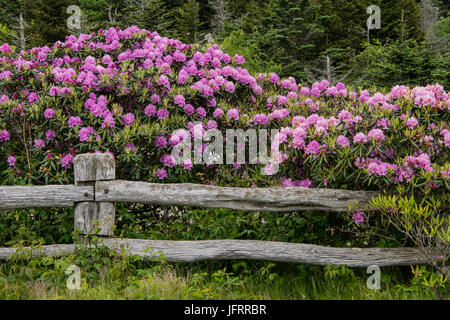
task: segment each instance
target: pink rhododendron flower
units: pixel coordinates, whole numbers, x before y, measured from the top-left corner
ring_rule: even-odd
[[[156,174],[157,174],[158,179],[163,180],[167,178],[168,176],[166,170],[162,169],[158,169]]]
[[[51,119],[55,117],[55,111],[53,109],[49,108],[47,108],[44,112],[44,117],[47,119]]]
[[[37,148],[44,147],[45,145],[45,141],[41,139],[37,139],[34,144],[34,147]]]
[[[79,116],[71,116],[68,121],[68,125],[71,129],[72,128],[76,126],[80,126],[84,123],[83,122]]]
[[[50,141],[54,139],[56,136],[56,132],[53,130],[50,130],[46,131],[46,139]]]
[[[134,115],[132,113],[128,113],[124,115],[123,115],[122,119],[123,119],[122,123],[126,126],[131,126],[133,123],[135,119]]]
[[[368,139],[371,140],[380,142],[385,140],[385,136],[383,131],[380,129],[372,129],[368,134]]]
[[[68,153],[70,154],[64,155],[62,157],[61,162],[61,166],[66,169],[70,168],[71,164],[72,163],[74,159],[72,154]]]
[[[363,143],[367,142],[367,138],[364,133],[360,133],[362,132],[358,133],[353,137],[353,142],[356,143]]]
[[[10,165],[8,166],[14,167],[16,162],[16,158],[13,156],[9,156],[7,160],[7,163]]]
[[[4,142],[10,140],[10,132],[9,134],[8,130],[5,129],[0,132],[0,142]]]
[[[165,137],[164,136],[160,136],[156,138],[154,143],[156,147],[161,148],[159,149],[163,149],[167,147],[167,141]]]
[[[78,133],[80,142],[81,141],[88,141],[90,136],[95,132],[94,128],[90,127],[83,127],[85,128],[81,128]]]
[[[365,220],[364,214],[361,212],[356,212],[352,217],[352,218],[354,222],[354,223],[359,224],[364,224]]]
[[[350,146],[348,139],[344,136],[342,136],[342,135],[338,137],[336,141],[341,148],[345,148]]]
[[[235,120],[236,122],[239,118],[239,113],[238,109],[234,108],[235,109],[231,109],[227,112],[227,116],[230,118]]]

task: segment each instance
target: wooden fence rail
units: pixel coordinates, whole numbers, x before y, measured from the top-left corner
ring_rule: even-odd
[[[161,184],[115,180],[115,162],[110,154],[83,154],[77,156],[74,161],[75,185],[55,186],[26,186],[0,187],[0,209],[8,209],[42,207],[67,207],[74,206],[74,228],[85,234],[95,234],[107,237],[101,238],[103,244],[118,251],[124,248],[147,259],[164,256],[168,261],[181,262],[189,262],[210,259],[251,259],[323,265],[331,264],[352,266],[389,265],[413,265],[429,263],[418,248],[335,248],[306,244],[245,240],[164,241],[154,240],[122,239],[113,238],[113,229],[115,217],[114,202],[126,202],[165,205],[181,205],[211,208],[225,208],[255,211],[286,211],[309,210],[337,212],[346,212],[350,203],[357,201],[359,210],[371,210],[369,203],[376,192],[325,189],[289,188],[233,188],[188,184]],[[65,255],[73,252],[75,245],[63,245],[57,244],[44,246],[33,254],[48,255]],[[16,252],[16,248],[0,248],[0,260],[8,259]]]

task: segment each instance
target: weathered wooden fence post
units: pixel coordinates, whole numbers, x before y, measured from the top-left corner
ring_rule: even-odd
[[[74,217],[74,224],[75,230],[83,234],[94,234],[104,236],[112,236],[115,217],[115,212],[114,203],[110,202],[95,202],[95,195],[94,202],[79,202],[75,204]],[[95,183],[98,181],[107,181],[115,179],[115,162],[113,157],[109,154],[81,154],[75,157],[74,162],[75,186],[93,186],[95,191]]]

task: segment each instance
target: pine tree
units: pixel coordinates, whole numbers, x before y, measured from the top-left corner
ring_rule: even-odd
[[[173,18],[162,0],[127,0],[125,3],[124,15],[122,19],[125,26],[136,25],[141,28],[144,28],[150,31],[157,31],[161,34],[165,34],[172,33],[173,22]]]
[[[178,36],[182,41],[189,43],[197,43],[199,40],[199,31],[201,24],[199,16],[200,6],[198,2],[194,0],[187,0],[184,5],[176,10],[177,14],[176,19],[176,24],[177,28]]]
[[[307,78],[304,69],[306,62],[317,56],[315,41],[323,31],[323,20],[326,18],[320,12],[320,6],[313,4],[311,0],[272,0],[269,4],[270,15],[262,19],[255,29],[254,39],[263,54],[261,58],[270,60],[273,59],[283,65],[282,76],[294,76],[298,80]]]
[[[26,0],[26,10],[28,14],[28,20],[30,24],[30,33],[31,31],[30,45],[35,46],[50,45],[58,41],[64,41],[65,37],[68,33],[66,20],[69,16],[66,11],[69,6],[72,5],[72,1],[68,0]]]

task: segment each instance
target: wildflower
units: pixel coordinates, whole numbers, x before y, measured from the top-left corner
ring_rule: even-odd
[[[418,125],[418,120],[416,118],[412,117],[410,117],[405,123],[406,126],[410,129],[412,129]]]
[[[77,117],[71,116],[68,121],[68,125],[71,129],[72,128],[75,126],[79,126],[83,124],[83,122],[80,117],[76,116]]]
[[[317,141],[313,140],[307,146],[305,150],[306,155],[307,154],[311,154],[318,155],[320,152],[320,145]]]
[[[169,111],[168,111],[164,109],[160,109],[157,111],[157,115],[158,119],[165,119],[169,117]]]
[[[233,108],[235,109],[230,109],[227,113],[227,115],[228,117],[237,121],[239,118],[239,113],[237,108]]]
[[[156,109],[154,105],[152,104],[148,104],[150,105],[147,105],[144,111],[145,115],[149,117],[152,116],[154,116],[156,113]]]
[[[80,129],[78,133],[79,137],[79,140],[83,142],[84,141],[88,141],[90,136],[95,132],[94,128],[90,127],[85,127],[81,129]]]
[[[166,148],[167,144],[167,140],[166,139],[164,136],[158,136],[155,140],[154,144],[156,144],[154,145],[160,149],[162,149]]]
[[[206,115],[207,114],[205,109],[202,107],[198,107],[196,110],[197,116],[201,118],[204,118]]]

